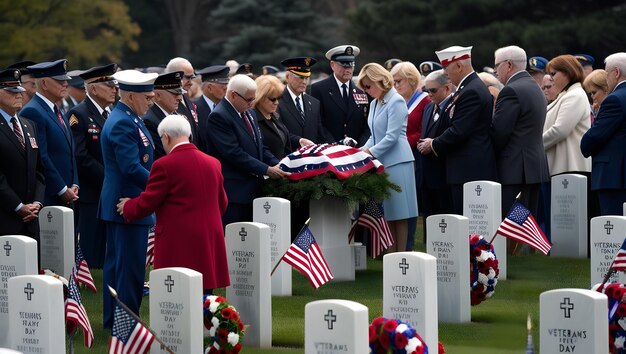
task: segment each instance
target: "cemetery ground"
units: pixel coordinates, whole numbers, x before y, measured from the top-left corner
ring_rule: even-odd
[[[471,309],[473,322],[466,324],[439,324],[439,339],[444,345],[448,354],[510,354],[523,352],[527,341],[526,319],[529,312],[532,318],[535,352],[539,347],[539,295],[546,290],[562,288],[588,288],[590,274],[589,259],[576,259],[549,257],[536,254],[525,256],[509,256],[509,279],[498,283],[494,297]],[[273,346],[270,350],[244,347],[243,353],[304,353],[304,307],[308,302],[324,299],[345,299],[358,302],[368,307],[370,321],[382,314],[383,281],[382,277],[383,259],[368,259],[368,271],[358,271],[354,282],[331,282],[314,291],[304,276],[293,271],[293,297],[272,297]],[[82,345],[82,334],[73,340],[75,353],[105,353],[110,333],[102,329],[102,273],[98,270],[91,270],[99,292],[95,295],[87,289],[82,289],[81,294],[95,334],[94,346],[89,350]],[[149,323],[148,297],[143,298],[141,313],[142,319]],[[416,249],[424,252],[425,245],[418,241]],[[225,295],[224,288],[216,293]]]

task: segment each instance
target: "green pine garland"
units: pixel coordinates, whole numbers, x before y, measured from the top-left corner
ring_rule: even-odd
[[[337,179],[335,175],[328,173],[311,178],[297,181],[293,181],[285,179],[270,179],[266,180],[263,188],[264,195],[271,197],[281,197],[289,200],[297,206],[301,202],[311,200],[318,200],[325,196],[330,196],[342,198],[351,206],[364,203],[371,199],[373,199],[379,202],[387,198],[391,195],[391,189],[401,193],[401,187],[389,180],[387,172],[380,173],[368,172],[361,174],[355,174],[345,179],[341,180]]]

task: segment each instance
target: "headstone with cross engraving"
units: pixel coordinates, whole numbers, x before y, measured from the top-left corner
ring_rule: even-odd
[[[9,278],[9,318],[10,322],[9,335],[10,348],[26,353],[44,353],[52,354],[65,353],[65,322],[63,284],[59,279],[45,275],[23,275]]]
[[[310,218],[311,216],[310,228],[327,262],[330,269],[334,276],[334,281],[353,281],[355,278],[354,248],[348,243],[348,235],[350,230],[352,210],[342,198],[328,197],[324,197],[319,200],[310,200]]]
[[[272,337],[272,314],[270,268],[270,228],[264,224],[253,222],[240,222],[227,225],[225,231],[228,266],[231,284],[226,290],[226,296],[230,303],[239,311],[242,321],[249,327],[244,338],[244,346],[267,348],[271,347]]]
[[[501,184],[490,181],[472,181],[464,184],[463,213],[469,220],[469,233],[483,236],[486,240],[491,240],[502,221],[501,188]],[[507,239],[504,237],[495,237],[493,244],[498,260],[499,268],[499,280],[506,280],[507,276]]]
[[[202,298],[203,290],[201,273],[187,268],[178,267],[156,269],[150,272],[150,325],[160,339],[175,353],[201,353],[203,349],[203,319]],[[151,354],[167,354],[166,350],[157,343],[152,343]]]
[[[437,258],[437,282],[438,304],[438,317],[440,322],[457,323],[471,322],[470,302],[469,249],[469,222],[467,217],[450,214],[439,214],[427,217],[427,227],[428,241],[426,247],[427,253]]]
[[[383,316],[400,320],[410,324],[422,337],[429,348],[429,353],[437,354],[438,332],[437,259],[429,254],[418,252],[398,252],[388,254],[383,257]]]
[[[264,197],[253,200],[253,221],[268,225],[270,229],[271,259],[272,269],[289,247],[291,243],[291,236],[290,201],[282,198]],[[279,296],[291,296],[292,292],[292,268],[287,264],[281,262],[271,277],[271,285],[272,295]]]
[[[602,282],[610,267],[615,255],[623,244],[626,233],[626,216],[615,216],[602,216],[591,218],[591,256],[590,263],[591,271],[590,282],[591,286]],[[609,278],[609,282],[617,282],[626,283],[626,274],[623,272],[616,272]]]
[[[9,306],[8,297],[8,280],[12,277],[22,275],[34,275],[38,274],[37,263],[37,244],[35,240],[29,237],[9,235],[10,236],[0,236],[0,347],[8,347]]]
[[[60,206],[50,206],[42,208],[39,214],[41,262],[41,267],[45,269],[49,269],[69,280],[72,269],[75,263],[74,232],[74,218],[73,210],[69,208]]]
[[[339,300],[331,299],[310,302],[305,307],[305,354],[326,354],[335,353],[356,354],[369,353],[368,330],[369,332],[368,308],[360,303],[347,300]]]
[[[583,258],[587,257],[587,177],[575,174],[562,174],[552,177],[551,186],[551,241],[553,245],[551,249],[551,256],[557,256]]]
[[[608,342],[609,335],[607,322],[608,314],[607,295],[595,291],[583,289],[557,289],[544,292],[540,295],[540,353],[609,353]]]

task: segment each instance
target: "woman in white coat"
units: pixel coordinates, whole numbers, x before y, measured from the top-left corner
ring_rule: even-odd
[[[406,247],[408,226],[407,219],[418,216],[414,169],[413,163],[414,159],[406,134],[408,113],[406,102],[402,97],[393,87],[394,80],[391,74],[381,65],[374,63],[369,63],[362,68],[357,80],[357,85],[375,99],[370,104],[368,119],[371,136],[362,149],[376,158],[383,164],[392,181],[402,188],[401,192],[392,191],[392,195],[383,202],[384,212],[394,239],[394,245],[390,248],[390,252],[405,251]]]

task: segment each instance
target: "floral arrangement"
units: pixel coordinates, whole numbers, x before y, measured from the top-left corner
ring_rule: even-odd
[[[471,296],[471,303],[473,306],[481,303],[492,296],[494,293],[499,273],[498,262],[493,245],[487,242],[482,236],[476,235],[470,235],[470,274]]]
[[[209,338],[209,348],[207,348],[206,353],[229,353],[238,354],[242,349],[242,341],[245,331],[245,327],[236,309],[228,303],[227,299],[221,296],[208,295],[204,297],[203,310],[204,308],[204,325]]]
[[[609,349],[611,354],[626,354],[626,297],[626,285],[621,283],[609,283],[604,286],[594,287],[596,291],[604,293],[608,298],[609,322]]]
[[[369,339],[370,353],[375,354],[428,354],[428,349],[426,344],[416,331],[408,324],[396,319],[387,319],[383,317],[375,318],[369,327]]]

